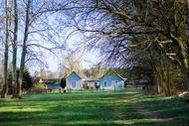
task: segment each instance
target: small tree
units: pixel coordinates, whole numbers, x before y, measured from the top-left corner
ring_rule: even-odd
[[[29,89],[33,86],[32,81],[32,79],[28,69],[25,68],[24,71],[23,80],[23,84],[22,89],[28,90]]]
[[[67,78],[63,77],[60,82],[60,86],[64,89],[66,86],[66,79]],[[64,91],[65,93],[65,90]]]
[[[95,86],[97,90],[100,88],[100,84],[96,82],[95,81]]]
[[[30,89],[33,85],[32,83],[32,79],[28,69],[26,68],[24,69],[23,80],[23,84],[22,89],[26,90]],[[10,90],[9,91],[10,94],[12,94],[12,87],[13,89],[12,84],[12,70],[9,69],[8,74],[8,85]],[[17,74],[17,83],[18,81],[19,69],[16,70]]]
[[[47,84],[41,83],[37,83],[36,85],[32,87],[29,91],[31,93],[47,93],[48,89],[49,88],[45,85]]]

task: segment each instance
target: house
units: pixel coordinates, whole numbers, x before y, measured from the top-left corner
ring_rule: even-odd
[[[67,75],[66,81],[67,89],[74,89],[78,90],[87,89],[98,89],[96,88],[105,89],[117,89],[124,88],[124,80],[125,82],[124,78],[123,78],[117,74],[111,75],[104,75],[98,79],[91,79],[86,77],[82,75],[80,75],[74,71],[68,76]]]
[[[86,89],[97,89],[99,84],[99,80],[97,79],[84,79],[83,82],[83,88]]]
[[[99,80],[100,85],[100,89],[119,89],[124,88],[124,83],[125,79],[124,78],[120,76],[115,74],[116,75],[106,75],[102,76]]]
[[[66,85],[67,89],[83,89],[82,81],[83,79],[79,74],[74,71],[68,76],[67,75],[66,81]]]

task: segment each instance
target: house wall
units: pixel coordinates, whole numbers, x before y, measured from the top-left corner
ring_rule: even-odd
[[[92,89],[96,89],[96,85],[94,84],[99,83],[97,80],[90,81],[86,81],[86,79],[83,83],[83,86],[84,84],[85,88]]]
[[[81,89],[82,88],[82,84],[81,86],[82,81],[80,77],[74,72],[72,72],[66,79],[66,85],[68,89]]]
[[[104,76],[99,80],[100,84],[100,89],[115,89],[124,88],[124,83],[123,79],[119,78],[121,77],[115,76]]]

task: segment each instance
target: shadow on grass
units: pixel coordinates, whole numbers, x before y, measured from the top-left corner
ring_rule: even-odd
[[[56,126],[60,125],[67,126],[121,126],[125,125],[132,126],[152,126],[185,125],[189,124],[188,122],[189,112],[188,113],[189,106],[180,100],[169,98],[160,97],[155,99],[156,98],[149,98],[141,94],[141,92],[135,91],[119,91],[115,92],[88,92],[61,94],[39,94],[25,95],[25,99],[19,100],[10,100],[6,102],[0,102],[0,124],[1,126],[5,125],[10,126],[10,125],[19,126],[33,125],[48,126]]]

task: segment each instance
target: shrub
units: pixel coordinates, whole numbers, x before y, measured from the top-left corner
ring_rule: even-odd
[[[61,87],[64,88],[66,87],[66,79],[64,78],[62,78],[60,84]]]
[[[100,88],[100,84],[96,82],[95,81],[95,86],[97,90]]]
[[[37,84],[29,90],[29,93],[47,93],[48,89],[46,85],[41,83],[39,83]]]
[[[23,77],[22,86],[22,90],[26,90],[30,89],[33,85],[32,83],[32,79],[30,73],[29,74],[29,69],[25,68],[24,69]],[[12,93],[12,70],[9,69],[8,74],[8,85],[9,91],[8,91],[11,95]],[[16,70],[17,74],[17,81],[18,83],[19,69]],[[0,80],[1,82],[1,77]]]

